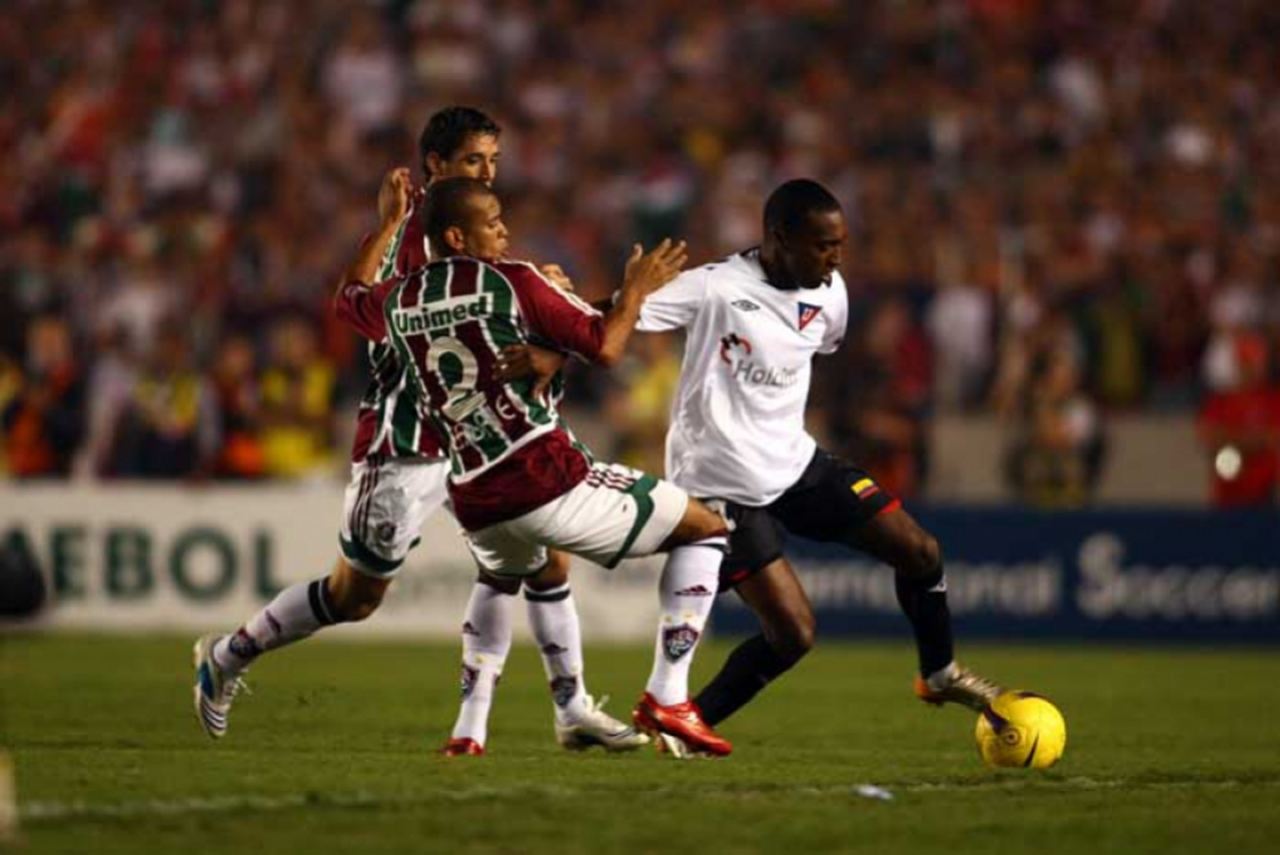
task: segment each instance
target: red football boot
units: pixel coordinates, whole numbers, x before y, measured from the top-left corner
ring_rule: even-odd
[[[665,706],[658,703],[647,691],[633,709],[633,720],[637,728],[659,736],[665,734],[682,741],[691,751],[718,756],[728,756],[732,750],[732,744],[719,736],[702,718],[701,711],[692,700]]]
[[[451,738],[440,751],[442,755],[451,757],[460,756],[481,756],[485,754],[484,746],[470,738]]]

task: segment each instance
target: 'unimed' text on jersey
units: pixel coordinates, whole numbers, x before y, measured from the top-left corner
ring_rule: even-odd
[[[559,425],[554,401],[533,395],[531,378],[503,384],[494,377],[501,349],[537,336],[594,361],[603,342],[603,318],[597,311],[552,285],[531,264],[507,261],[488,263],[471,258],[455,257],[434,262],[420,269],[371,287],[351,282],[338,294],[337,313],[372,341],[386,337],[409,372],[422,411],[444,439],[451,466],[450,491],[458,521],[471,530],[522,515],[572,489],[589,471],[588,458]]]
[[[695,496],[725,498],[750,507],[769,504],[797,481],[815,452],[816,442],[806,431],[804,419],[814,353],[834,353],[844,338],[849,310],[843,278],[835,272],[830,283],[814,288],[779,289],[768,282],[754,250],[684,273],[646,299],[637,328],[644,331],[686,330],[685,354],[666,447],[666,477]]]

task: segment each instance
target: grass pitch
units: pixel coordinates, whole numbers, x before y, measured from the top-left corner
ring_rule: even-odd
[[[455,645],[305,643],[264,658],[249,675],[254,694],[237,700],[228,737],[214,744],[200,731],[191,708],[189,637],[10,636],[0,641],[0,743],[15,763],[21,831],[13,847],[30,852],[380,852],[583,851],[720,853],[725,851],[1020,852],[1272,852],[1280,832],[1280,668],[1272,651],[1203,652],[1082,647],[964,646],[965,660],[1014,687],[1035,689],[1056,700],[1070,730],[1065,759],[1049,772],[984,770],[976,757],[969,711],[920,705],[908,693],[913,655],[905,644],[825,644],[720,730],[736,744],[731,759],[677,762],[646,751],[638,755],[568,754],[553,744],[550,703],[536,653],[526,644],[513,650],[495,705],[487,758],[436,757],[457,709],[457,653]],[[610,710],[624,717],[648,674],[648,648],[589,648],[588,687],[614,696]],[[722,642],[700,650],[694,685],[701,685],[730,649]],[[895,796],[887,802],[857,795],[858,784],[884,786]]]

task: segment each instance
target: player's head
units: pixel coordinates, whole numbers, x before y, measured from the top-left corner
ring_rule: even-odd
[[[500,151],[499,138],[502,130],[497,123],[485,113],[471,107],[451,106],[437,112],[430,117],[420,136],[419,147],[423,170],[429,181],[453,177],[466,177],[475,178],[491,185],[496,177]]]
[[[501,203],[491,189],[480,179],[468,177],[454,177],[434,181],[428,189],[421,213],[424,231],[436,252],[443,256],[465,255],[487,260],[497,260],[507,252],[508,232],[502,217]]]
[[[774,272],[803,287],[816,287],[827,282],[841,263],[842,247],[847,235],[842,209],[837,199],[821,184],[807,179],[796,179],[782,184],[769,196],[764,209],[764,230],[762,253],[769,263],[779,269]]]

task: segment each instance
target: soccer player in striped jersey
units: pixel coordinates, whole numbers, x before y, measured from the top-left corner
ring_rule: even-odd
[[[196,645],[195,707],[202,726],[215,739],[225,734],[230,706],[241,685],[240,676],[260,654],[302,639],[331,624],[362,620],[374,612],[428,517],[444,503],[447,466],[436,432],[420,418],[413,388],[393,348],[385,340],[368,343],[373,377],[358,410],[352,461],[352,479],[346,491],[340,538],[341,553],[332,572],[326,577],[288,587],[232,634],[201,638]],[[567,582],[567,556],[552,554],[546,570],[524,583],[530,621],[550,681],[557,741],[569,748],[600,743],[610,750],[631,750],[647,742],[633,728],[607,715],[586,691],[578,616]],[[511,605],[522,581],[482,576],[469,601],[463,624],[463,703],[446,754],[483,753],[489,704],[511,642]],[[451,107],[433,114],[420,138],[422,168],[429,181],[465,175],[491,184],[497,174],[500,127],[484,113],[467,107]],[[413,210],[407,169],[390,173],[379,194],[379,217],[392,233],[380,242],[379,279],[424,266],[431,252]]]
[[[869,474],[822,450],[804,428],[813,355],[834,353],[843,341],[848,316],[847,293],[838,270],[846,229],[840,203],[814,181],[798,180],[780,185],[765,204],[762,245],[684,273],[645,300],[638,327],[642,331],[686,331],[685,353],[667,441],[666,474],[675,484],[723,509],[734,526],[720,578],[720,591],[734,589],[762,621],[763,633],[740,644],[695,702],[709,724],[720,723],[798,661],[813,644],[814,621],[810,603],[791,565],[782,555],[782,529],[810,539],[843,544],[870,554],[894,568],[897,598],[913,629],[918,649],[917,695],[929,703],[955,702],[981,710],[1001,688],[955,662],[940,546]]]
[[[687,696],[688,669],[709,614],[727,530],[725,520],[675,486],[621,465],[594,462],[561,425],[554,400],[538,394],[534,377],[507,383],[497,375],[503,349],[537,337],[597,364],[611,365],[620,358],[646,295],[673,277],[685,260],[684,246],[665,242],[646,255],[637,246],[628,264],[618,301],[604,315],[553,285],[531,264],[505,260],[507,235],[498,199],[482,181],[454,177],[431,187],[421,217],[433,246],[450,255],[419,270],[370,287],[377,257],[365,246],[336,297],[338,315],[371,340],[390,339],[413,376],[420,405],[444,439],[450,459],[449,494],[476,561],[491,575],[521,578],[537,572],[547,563],[547,546],[555,546],[610,568],[626,558],[670,550],[660,585],[660,618],[653,671],[634,717],[641,728],[710,754],[728,755],[732,747],[707,727]]]

